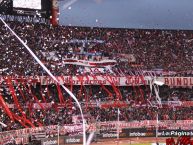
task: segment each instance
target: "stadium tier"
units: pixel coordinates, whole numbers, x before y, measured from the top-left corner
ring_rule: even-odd
[[[52,80],[31,55],[3,23],[0,23],[0,72],[1,76],[0,81],[0,135],[1,143],[22,142],[28,142],[34,138],[44,138],[43,144],[57,144],[55,138],[58,134],[58,126],[61,126],[60,135],[64,136],[66,143],[80,142],[80,138],[66,138],[70,136],[80,134],[82,128],[80,127],[81,119],[80,112],[76,104],[65,90],[59,85],[64,84],[75,95],[80,102],[85,116],[87,127],[87,133],[92,131],[99,132],[98,138],[117,138],[117,123],[120,123],[120,129],[122,129],[122,137],[148,136],[147,129],[150,133],[149,136],[156,137],[156,128],[157,124],[160,131],[157,135],[164,136],[168,136],[166,132],[168,131],[170,135],[178,136],[179,132],[170,132],[175,130],[187,132],[192,129],[193,111],[193,77],[193,31],[122,29],[103,28],[52,26],[37,23],[15,22],[7,22],[7,23],[50,71],[59,80],[60,84]],[[54,141],[47,140],[45,139],[53,136]],[[13,141],[8,135],[12,133]],[[163,83],[163,87],[155,83]],[[158,119],[160,125],[155,123]],[[72,131],[71,129],[77,127]]]
[[[137,68],[145,70],[155,70],[174,71],[180,73],[184,72],[183,76],[192,74],[192,58],[193,54],[192,49],[192,31],[180,31],[158,30],[141,30],[119,29],[97,28],[71,27],[58,26],[56,27],[51,27],[47,25],[15,22],[9,22],[8,24],[24,41],[51,71],[54,75],[74,75],[79,74],[84,71],[83,66],[88,61],[114,60],[117,62],[111,65],[112,69],[115,73],[122,74],[120,73],[128,74]],[[1,28],[0,32],[1,36],[0,43],[2,57],[1,58],[0,68],[3,69],[9,68],[1,75],[47,75],[26,51],[17,39],[13,37],[11,34],[1,22]],[[73,65],[69,63],[78,60],[87,60],[85,63]]]

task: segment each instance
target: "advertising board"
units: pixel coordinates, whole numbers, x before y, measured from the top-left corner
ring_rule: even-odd
[[[50,138],[42,139],[41,141],[41,145],[58,145],[58,138],[56,137],[52,137],[54,138]],[[64,137],[62,136],[60,136],[59,140],[59,144],[62,145],[64,144],[64,139],[63,141]]]
[[[83,142],[83,137],[81,136],[68,136],[64,137],[64,143],[67,144],[82,144]]]

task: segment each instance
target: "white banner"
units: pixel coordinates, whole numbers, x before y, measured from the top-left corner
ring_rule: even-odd
[[[99,75],[101,76],[95,76],[95,78],[94,78],[91,76],[84,76],[80,77],[76,76],[72,77],[66,76],[61,76],[57,77],[60,83],[65,84],[70,84],[72,83],[74,85],[81,85],[81,83],[84,85],[98,85],[102,84],[105,85],[109,85],[113,84],[116,86],[132,86],[143,85],[147,85],[148,83],[148,81],[142,76],[131,76],[123,77],[107,76],[103,76]],[[193,86],[193,77],[160,77],[156,78],[156,81],[164,82],[164,85],[170,86],[183,87],[189,87]],[[48,83],[53,83],[53,81],[52,80],[45,77],[41,77],[41,82],[44,86],[46,83],[46,78]]]
[[[178,87],[179,86],[185,87],[188,86],[193,86],[193,77],[159,77],[158,80],[162,82],[164,82],[165,85]]]
[[[126,76],[122,77],[109,75],[97,75],[93,76],[55,76],[61,84],[71,85],[102,85],[100,84],[105,85],[126,86],[130,86],[147,85],[149,84],[148,78],[150,78],[151,79],[151,77],[137,76]],[[165,83],[163,84],[169,86],[174,87],[192,87],[193,85],[193,77],[158,77],[152,79],[152,82],[155,80],[158,82],[159,81]],[[39,82],[43,85],[45,85],[55,83],[54,80],[49,77],[45,76],[31,76],[29,77],[19,76],[17,77],[10,77],[13,81],[17,79],[19,81],[23,80],[21,81],[27,82],[33,84],[37,84],[35,83]],[[7,76],[1,76],[0,79],[0,83],[2,83],[6,78],[7,80]]]
[[[148,82],[144,80],[144,77],[140,76],[132,76],[124,77],[106,76],[93,76],[95,77],[89,76],[72,76],[74,77],[66,76],[59,76],[57,77],[56,77],[61,84],[66,84],[71,85],[69,84],[78,85],[82,85],[80,84],[87,85],[112,85],[112,84],[116,86],[129,86],[146,85],[147,83]],[[51,78],[46,77],[42,76],[43,77],[40,77],[41,84],[44,85],[48,84],[55,83]]]
[[[96,66],[94,67],[107,66],[112,66],[116,64],[118,62],[115,60],[108,60],[94,61],[81,60],[75,59],[67,59],[63,60],[62,64],[67,64],[78,65],[90,67]]]

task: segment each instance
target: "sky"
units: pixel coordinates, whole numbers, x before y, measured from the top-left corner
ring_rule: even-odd
[[[187,29],[193,30],[193,0],[62,0],[59,2],[60,12],[60,24],[63,25],[79,26],[100,27],[125,28],[131,28],[154,29]]]

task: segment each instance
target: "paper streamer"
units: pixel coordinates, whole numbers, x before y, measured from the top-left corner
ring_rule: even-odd
[[[49,75],[54,81],[61,85],[64,90],[74,99],[78,106],[80,110],[83,123],[82,122],[83,128],[83,145],[86,145],[86,127],[84,118],[83,113],[81,106],[79,102],[72,92],[62,84],[60,84],[58,80],[56,78],[48,69],[40,60],[32,51],[26,44],[7,24],[0,16],[0,19],[3,23],[10,31],[23,45],[29,52],[33,57],[39,64]]]
[[[2,122],[0,122],[0,123],[3,127],[7,127],[7,125]]]

